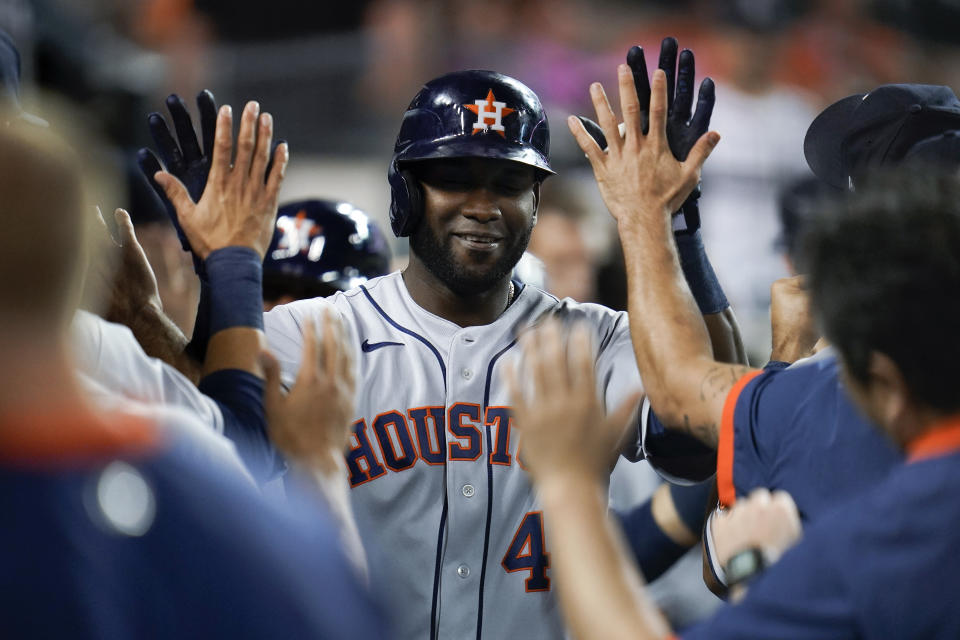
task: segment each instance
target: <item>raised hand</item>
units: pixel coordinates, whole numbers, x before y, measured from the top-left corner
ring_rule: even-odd
[[[640,392],[626,399],[619,408],[607,416],[597,391],[594,356],[588,327],[581,325],[574,326],[569,336],[564,336],[559,321],[551,319],[522,337],[523,371],[511,370],[507,373],[508,385],[512,390],[513,423],[521,432],[523,457],[528,469],[538,483],[549,482],[553,477],[577,475],[594,480],[602,479],[608,473],[618,453],[618,445],[630,415],[639,406]]]
[[[161,312],[162,304],[155,275],[143,249],[138,240],[130,216],[124,209],[118,208],[114,213],[119,239],[117,269],[112,280],[109,301],[105,315],[107,320],[130,325],[148,306]]]
[[[326,308],[322,322],[322,337],[318,340],[313,322],[308,322],[304,329],[304,342],[301,364],[295,384],[288,395],[284,396],[280,389],[279,367],[275,359],[267,353],[263,359],[266,378],[265,405],[268,418],[270,436],[277,448],[292,460],[327,473],[337,469],[349,440],[350,428],[354,415],[355,374],[344,327],[334,313]]]
[[[232,109],[228,106],[221,107],[217,116],[208,181],[200,198],[196,200],[182,181],[168,171],[159,171],[153,176],[175,208],[178,221],[195,255],[204,260],[212,251],[229,246],[249,247],[263,257],[272,238],[279,191],[289,157],[287,143],[279,144],[271,156],[270,150],[274,121],[269,113],[260,114],[259,103],[249,101],[242,114],[234,163],[230,163],[233,150],[232,131]]]
[[[674,156],[679,160],[685,160],[696,141],[708,130],[715,102],[715,88],[712,79],[706,77],[701,83],[695,112],[691,114],[695,76],[695,60],[693,52],[686,48],[680,52],[678,66],[677,61],[678,44],[675,38],[667,37],[662,41],[658,66],[665,74],[667,90],[667,139]],[[627,54],[627,62],[633,73],[639,102],[642,106],[649,103],[650,89],[642,48],[634,45]],[[700,227],[700,217],[697,201],[700,195],[699,183],[691,192],[678,212],[684,215],[684,232],[691,233]]]
[[[189,113],[182,99],[177,94],[171,94],[165,101],[174,124],[176,139],[161,113],[153,112],[148,117],[148,124],[158,152],[167,171],[178,178],[185,185],[193,201],[199,201],[208,178],[214,142],[217,116],[217,109],[213,94],[205,89],[196,97],[203,141],[202,149],[197,139]],[[184,250],[190,251],[191,247],[181,228],[174,208],[163,189],[154,179],[154,175],[162,169],[160,162],[151,150],[144,148],[139,150],[137,158],[141,170],[162,201],[175,228]]]
[[[620,225],[651,222],[646,216],[668,216],[678,209],[699,181],[701,167],[719,140],[719,135],[714,132],[705,133],[697,139],[684,160],[678,160],[671,151],[667,138],[668,103],[666,73],[659,68],[654,73],[649,106],[649,132],[643,133],[643,111],[638,96],[631,69],[624,64],[618,67],[618,79],[625,134],[622,138],[618,133],[617,119],[599,82],[591,85],[590,91],[599,124],[609,144],[605,153],[576,116],[568,118],[568,124],[580,147],[589,159],[602,195],[611,213]]]
[[[662,40],[658,66],[665,74],[667,93],[667,120],[666,133],[669,146],[675,158],[685,160],[696,141],[708,130],[715,102],[715,87],[711,78],[705,78],[699,88],[696,111],[692,113],[695,76],[695,59],[692,51],[685,49],[677,55],[678,45],[675,38],[668,37]],[[631,71],[637,96],[643,134],[648,133],[651,90],[643,48],[635,45],[628,51],[626,59]],[[697,200],[700,195],[700,188],[697,184],[677,212],[683,213],[685,222],[683,231],[691,233],[700,227],[700,221]],[[607,147],[607,137],[600,126],[588,118],[580,117],[584,127],[602,149]],[[618,133],[623,134],[623,124]]]

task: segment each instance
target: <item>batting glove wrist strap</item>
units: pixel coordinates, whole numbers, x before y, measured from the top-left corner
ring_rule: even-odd
[[[228,247],[211,252],[205,261],[205,265],[210,285],[210,336],[222,330],[234,327],[248,327],[263,330],[262,275],[262,263],[259,255],[252,249],[244,247]]]

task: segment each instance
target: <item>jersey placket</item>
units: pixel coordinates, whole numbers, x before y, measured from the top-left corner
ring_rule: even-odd
[[[489,346],[481,344],[478,328],[472,327],[455,332],[450,343],[447,394],[447,434],[448,444],[446,472],[448,509],[446,542],[442,570],[440,618],[438,637],[468,637],[474,634],[464,633],[478,622],[475,607],[482,569],[482,550],[487,510],[487,469],[483,402],[486,364],[490,356]]]

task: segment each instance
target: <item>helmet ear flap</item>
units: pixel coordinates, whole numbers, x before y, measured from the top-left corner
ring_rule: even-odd
[[[409,236],[418,224],[423,212],[423,201],[422,188],[412,171],[400,169],[394,161],[390,166],[388,173],[388,180],[391,187],[391,193],[390,218],[392,230],[397,237]]]

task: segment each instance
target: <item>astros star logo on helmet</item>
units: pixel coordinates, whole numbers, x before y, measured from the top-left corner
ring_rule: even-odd
[[[479,131],[493,130],[497,132],[500,136],[505,138],[505,129],[502,123],[503,118],[515,112],[517,110],[507,107],[504,102],[497,101],[491,88],[488,92],[486,99],[477,100],[472,104],[465,104],[464,107],[478,116],[477,120],[474,124],[472,134],[476,134]]]

